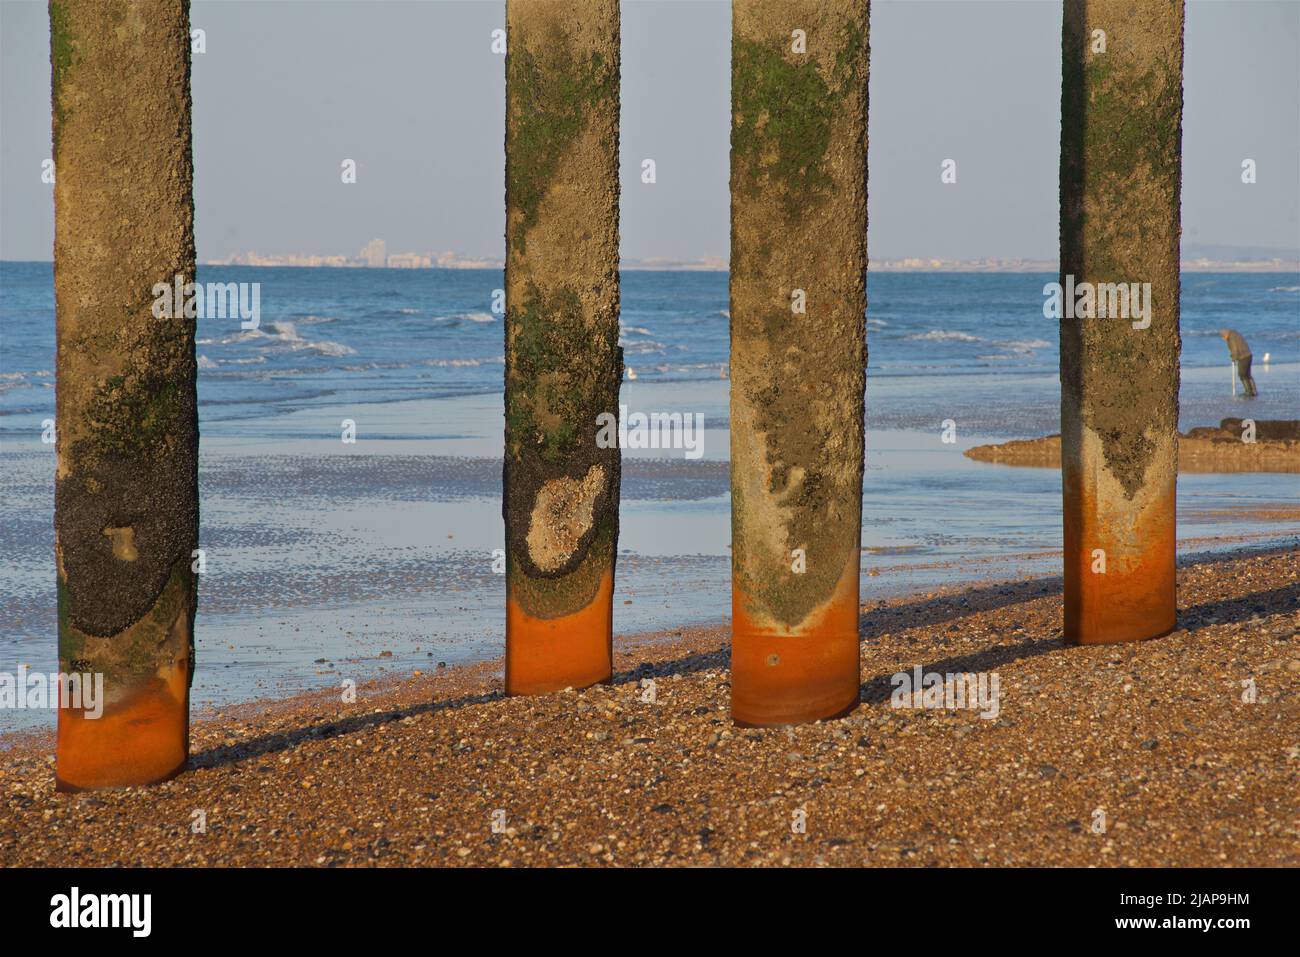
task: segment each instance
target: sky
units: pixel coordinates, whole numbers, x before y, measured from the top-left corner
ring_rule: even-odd
[[[450,250],[474,258],[504,258],[504,57],[492,51],[492,31],[505,26],[501,0],[193,0],[191,22],[206,33],[206,52],[194,56],[192,73],[197,247],[200,262],[250,250],[266,254],[355,255],[369,239],[384,238],[389,252]],[[872,258],[1056,258],[1061,6],[1059,0],[876,0],[872,3],[869,144],[869,252]],[[1294,257],[1300,246],[1300,0],[1189,0],[1186,17],[1183,199],[1184,255],[1213,246],[1279,251]],[[624,259],[725,260],[728,253],[729,3],[712,0],[624,0],[622,9],[621,230]],[[0,260],[49,260],[53,235],[52,187],[41,182],[41,162],[51,155],[47,8],[44,0],[0,0]],[[1257,183],[1241,184],[1241,162],[1248,157],[1257,163]],[[357,183],[340,182],[344,159],[358,163]],[[957,183],[939,180],[944,159],[957,161]],[[657,182],[641,183],[641,162],[655,159]]]

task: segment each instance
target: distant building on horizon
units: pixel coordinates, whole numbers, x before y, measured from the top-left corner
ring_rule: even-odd
[[[228,258],[205,260],[206,265],[334,267],[359,267],[409,269],[502,269],[502,259],[470,256],[453,251],[387,253],[385,240],[375,239],[363,246],[358,254],[352,256],[293,253],[281,254],[260,254],[254,251],[232,253]],[[972,259],[948,259],[922,256],[900,257],[874,256],[869,261],[869,272],[966,272],[1051,273],[1059,271],[1056,258],[989,257]],[[1183,246],[1181,268],[1185,272],[1300,272],[1300,260],[1293,251],[1272,249],[1239,249],[1230,247]],[[729,263],[725,257],[712,256],[693,260],[682,260],[665,257],[623,258],[619,268],[626,271],[726,271]],[[1265,252],[1273,255],[1267,257],[1247,255]]]
[[[374,268],[383,268],[387,267],[386,245],[383,239],[374,239],[364,246],[361,252],[361,258],[367,266]]]
[[[349,257],[338,255],[331,256],[290,254],[286,255],[263,255],[251,250],[247,252],[236,252],[224,259],[210,259],[205,261],[205,265],[233,265],[275,267],[289,266],[304,267],[343,267],[360,264]]]
[[[387,267],[412,269],[423,268],[430,268],[432,264],[431,258],[413,252],[392,254],[387,257]]]

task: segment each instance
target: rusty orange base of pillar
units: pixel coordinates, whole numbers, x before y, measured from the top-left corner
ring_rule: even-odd
[[[1080,495],[1067,495],[1065,502],[1064,607],[1064,637],[1068,644],[1078,645],[1129,642],[1161,637],[1176,628],[1176,544],[1174,491],[1172,487],[1141,513],[1129,532],[1102,523]],[[1105,572],[1095,571],[1098,548],[1106,554]]]
[[[1130,573],[1110,571],[1103,575],[1091,573],[1092,559],[1089,552],[1066,557],[1065,614],[1064,638],[1073,645],[1120,643],[1160,637],[1173,631],[1176,626],[1174,559],[1170,548],[1167,562],[1158,560],[1145,561]]]
[[[167,780],[184,771],[188,758],[188,663],[183,659],[163,674],[150,680],[123,701],[106,708],[98,718],[87,717],[83,711],[59,708],[56,750],[56,790],[68,792],[152,784]]]
[[[595,596],[586,607],[572,614],[551,619],[531,617],[508,593],[507,602],[505,684],[507,694],[516,695],[544,694],[569,687],[580,688],[609,680],[612,676],[612,608],[613,574],[608,569],[603,575]]]
[[[851,581],[842,581],[831,600],[795,631],[777,631],[754,622],[748,615],[748,600],[733,587],[731,663],[731,708],[733,720],[738,726],[777,726],[843,717],[855,710],[860,700],[857,565],[854,561]]]

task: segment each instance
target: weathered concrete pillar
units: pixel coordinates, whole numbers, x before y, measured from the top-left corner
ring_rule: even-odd
[[[1072,643],[1105,643],[1149,638],[1169,632],[1175,625],[1175,517],[1179,367],[1179,285],[1183,0],[1066,0],[1064,7],[1060,218],[1062,306],[1075,314],[1061,317],[1062,444],[1065,636]],[[1126,315],[1121,307],[1127,290],[1130,308]]]
[[[506,116],[506,324],[504,514],[506,528],[507,626],[506,689],[511,694],[539,693],[608,680],[612,671],[612,598],[618,527],[620,450],[597,442],[602,412],[617,416],[622,363],[619,345],[618,139],[620,30],[618,0],[511,0],[507,3]]]
[[[731,203],[731,466],[733,570],[732,713],[738,723],[769,726],[847,714],[859,701],[858,598],[864,437],[868,19],[867,0],[737,0],[733,3]]]
[[[62,790],[145,784],[165,779],[185,768],[196,582],[190,566],[198,535],[196,371],[193,318],[155,318],[155,284],[193,281],[194,264],[188,4],[182,0],[50,0],[54,159],[56,168],[54,265],[57,326],[57,461],[55,510],[60,669],[70,674],[103,675],[104,711],[98,718],[85,708],[60,708],[55,779]]]

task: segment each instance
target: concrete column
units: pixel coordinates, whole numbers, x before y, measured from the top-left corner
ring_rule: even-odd
[[[618,139],[620,30],[617,0],[510,0],[507,4],[506,117],[506,325],[504,513],[507,541],[507,692],[514,694],[540,693],[607,680],[612,672],[612,598],[618,527],[620,450],[597,441],[603,412],[617,416],[623,356],[619,347]]]
[[[198,537],[196,369],[193,316],[155,317],[155,286],[194,279],[189,22],[185,0],[53,0],[50,4],[55,186],[54,262],[57,338],[57,465],[55,510],[60,670],[83,676],[103,675],[104,711],[98,718],[85,708],[59,709],[56,780],[61,791],[144,784],[181,772],[187,760],[195,585],[191,564]]]
[[[1137,640],[1165,634],[1175,626],[1175,518],[1179,368],[1179,269],[1183,20],[1183,0],[1066,0],[1064,6],[1060,218],[1062,307],[1061,348],[1065,633],[1068,642],[1085,644]]]
[[[733,3],[731,203],[731,467],[733,576],[732,713],[738,724],[771,725],[810,721],[851,712],[859,700],[858,600],[864,437],[868,22],[867,0],[737,0]]]

